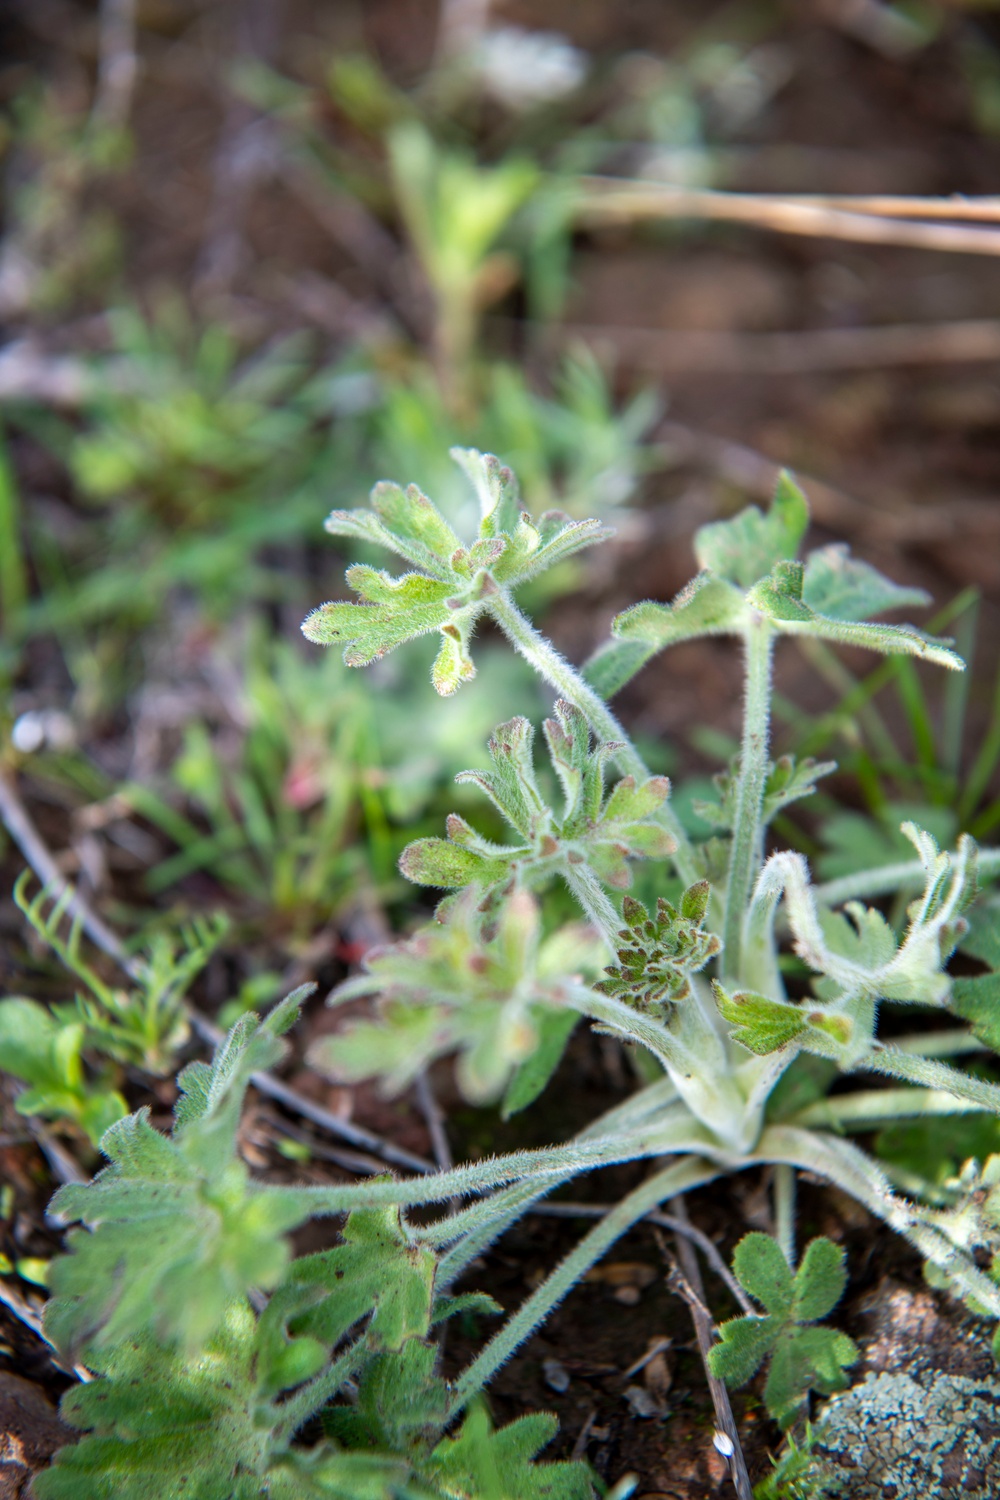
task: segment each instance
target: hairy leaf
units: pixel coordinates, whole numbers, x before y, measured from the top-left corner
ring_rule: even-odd
[[[581,927],[565,929],[553,938],[542,941],[537,906],[528,893],[515,887],[495,912],[482,910],[475,887],[461,894],[444,915],[403,942],[368,952],[363,974],[340,985],[330,998],[333,1004],[367,994],[376,998],[376,1020],[350,1022],[338,1033],[320,1040],[312,1053],[317,1066],[340,1080],[380,1076],[388,1090],[399,1091],[436,1057],[459,1053],[458,1081],[466,1097],[481,1102],[499,1097],[517,1071],[540,1050],[541,1081],[535,1073],[530,1079],[540,1090],[557,1059],[555,1039],[571,1027],[558,988],[567,971],[568,948],[578,970],[596,965],[598,945]],[[527,1076],[518,1089],[528,1091]]]
[[[703,526],[695,536],[695,550],[699,565],[745,590],[770,572],[778,561],[794,559],[807,529],[809,521],[808,505],[804,495],[787,472],[781,472],[768,513],[762,513],[757,506],[747,507],[731,520]]]
[[[656,916],[652,917],[643,905],[629,896],[624,897],[623,912],[626,925],[618,932],[623,945],[617,949],[618,963],[605,969],[608,978],[595,987],[600,991],[652,1012],[659,1017],[666,1015],[670,1006],[687,998],[690,992],[690,976],[702,969],[721,948],[721,940],[703,928],[709,894],[708,881],[702,881],[688,888],[681,900],[680,911],[662,897],[657,900]]]
[[[598,878],[617,889],[631,884],[630,858],[663,858],[673,850],[674,841],[656,818],[670,790],[665,777],[651,777],[637,784],[633,777],[624,777],[604,796],[604,770],[611,746],[590,747],[590,730],[580,710],[561,699],[544,727],[550,756],[563,791],[563,810],[558,812],[544,803],[535,776],[532,756],[534,732],[527,720],[519,717],[497,727],[488,744],[492,770],[463,772],[455,779],[480,786],[524,842],[512,847],[490,844],[454,814],[448,820],[448,840],[424,839],[409,845],[400,859],[401,872],[418,882],[453,889],[469,883],[498,887],[515,875],[521,883],[535,889],[561,874],[572,885],[574,870],[586,864]]]
[[[744,1289],[766,1308],[766,1316],[751,1314],[727,1321],[719,1329],[721,1341],[708,1355],[711,1371],[734,1387],[751,1378],[768,1354],[771,1362],[764,1397],[770,1414],[784,1427],[796,1418],[806,1392],[811,1388],[827,1395],[847,1385],[845,1369],[855,1362],[859,1354],[851,1339],[835,1330],[815,1326],[815,1321],[827,1315],[839,1301],[847,1284],[843,1250],[825,1238],[813,1240],[807,1247],[794,1277],[775,1239],[753,1231],[739,1242],[733,1256],[733,1270]]]
[[[371,497],[371,511],[333,511],[326,524],[330,532],[389,547],[420,569],[397,578],[360,563],[348,569],[347,580],[362,602],[334,601],[317,607],[302,624],[303,633],[316,644],[342,643],[348,666],[366,666],[412,638],[438,630],[443,640],[431,675],[435,690],[446,697],[475,674],[470,642],[477,620],[500,589],[512,589],[612,533],[596,520],[574,521],[558,512],[546,512],[536,524],[522,508],[513,474],[494,457],[469,449],[452,449],[452,456],[468,475],[481,500],[482,516],[478,538],[464,546],[433,504],[415,485],[404,490],[391,483],[376,484]]]
[[[252,1287],[270,1288],[278,1283],[288,1261],[287,1231],[302,1219],[302,1208],[285,1202],[280,1190],[256,1187],[234,1149],[240,1108],[252,1073],[273,1063],[282,1053],[279,1036],[298,1015],[298,993],[279,1005],[263,1023],[254,1015],[244,1016],[221,1045],[211,1066],[195,1063],[183,1072],[173,1134],[165,1137],[152,1128],[145,1109],[120,1121],[105,1134],[102,1146],[111,1163],[89,1184],[63,1187],[51,1207],[66,1220],[81,1219],[89,1228],[68,1235],[70,1254],[53,1262],[53,1297],[46,1310],[47,1331],[58,1346],[71,1352],[82,1345],[109,1346],[136,1332],[153,1329],[166,1341],[177,1338],[193,1351],[213,1333],[228,1306]]]

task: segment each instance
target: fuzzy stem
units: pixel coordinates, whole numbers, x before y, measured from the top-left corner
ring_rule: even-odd
[[[275,1409],[281,1419],[274,1431],[274,1442],[277,1449],[291,1442],[296,1431],[327,1403],[338,1390],[354,1373],[369,1351],[367,1340],[361,1338],[292,1396]]]
[[[795,1268],[795,1205],[796,1191],[795,1168],[782,1162],[774,1167],[774,1202],[775,1236],[789,1266]]]
[[[771,667],[774,633],[769,621],[760,616],[752,615],[745,634],[746,668],[746,693],[739,775],[736,789],[733,834],[725,905],[723,967],[726,976],[738,983],[742,977],[742,952],[744,919],[761,861],[762,847],[761,813],[768,766],[770,718]]]
[[[591,869],[585,865],[566,865],[563,874],[566,884],[590,923],[603,936],[612,954],[622,925],[622,919]]]
[[[918,890],[926,883],[927,875],[925,868],[919,861],[905,861],[859,872],[820,884],[813,889],[816,901],[825,906],[836,906],[851,899],[864,899],[911,889]],[[988,847],[977,850],[977,874],[980,881],[988,881],[1000,876],[1000,848]]]
[[[327,1187],[290,1188],[265,1186],[257,1189],[284,1209],[301,1211],[303,1218],[348,1212],[356,1208],[389,1205],[407,1207],[444,1201],[459,1195],[475,1193],[529,1179],[540,1187],[595,1168],[661,1154],[713,1150],[712,1136],[685,1110],[679,1118],[596,1139],[576,1140],[559,1147],[523,1151],[466,1165],[425,1177],[397,1180],[375,1180],[362,1184]]]
[[[994,1317],[1000,1316],[1000,1290],[995,1282],[935,1224],[931,1215],[895,1195],[883,1170],[853,1144],[803,1129],[785,1126],[770,1126],[761,1137],[755,1154],[758,1162],[787,1163],[824,1177],[854,1198],[881,1220],[910,1241],[925,1257],[946,1273],[963,1292],[970,1294],[987,1307]]]
[[[604,701],[519,610],[506,590],[490,596],[486,602],[489,613],[514,647],[555,690],[563,698],[575,705],[586,717],[594,733],[601,742],[617,744],[614,761],[624,775],[633,775],[638,783],[647,780],[651,774],[626,733]],[[699,878],[690,840],[667,802],[660,810],[659,818],[676,842],[676,849],[672,857],[679,875],[688,885]]]
[[[926,1088],[886,1088],[831,1096],[812,1104],[788,1117],[784,1123],[840,1131],[845,1130],[868,1131],[889,1121],[930,1116],[983,1112],[980,1103],[957,1099],[952,1092]]]
[[[887,1045],[879,1045],[872,1049],[858,1065],[865,1070],[880,1072],[905,1081],[948,1092],[954,1099],[968,1101],[981,1108],[1000,1115],[1000,1087],[929,1058],[919,1057]]]
[[[656,1174],[622,1200],[564,1259],[500,1330],[456,1382],[449,1414],[452,1418],[480,1391],[521,1344],[563,1299],[586,1272],[631,1226],[666,1199],[711,1180],[718,1175],[718,1169],[697,1157],[675,1163]]]

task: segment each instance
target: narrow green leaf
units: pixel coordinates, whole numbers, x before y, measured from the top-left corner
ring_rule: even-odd
[[[415,841],[405,848],[399,860],[400,871],[408,879],[417,884],[447,889],[456,889],[471,883],[488,885],[507,877],[511,867],[511,860],[490,859],[446,840],[432,837]]]
[[[507,1087],[502,1104],[502,1118],[507,1119],[530,1105],[543,1091],[558,1067],[571,1034],[579,1018],[578,1012],[536,1008],[533,1017],[537,1029],[538,1043],[536,1049],[518,1068]]]

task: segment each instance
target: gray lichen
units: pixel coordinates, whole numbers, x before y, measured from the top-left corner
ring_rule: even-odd
[[[826,1408],[814,1454],[830,1495],[859,1500],[995,1500],[1000,1493],[1000,1379],[938,1373],[923,1384],[906,1374],[880,1373],[832,1400]]]
[[[805,1472],[800,1467],[798,1487],[774,1492],[826,1500],[1000,1500],[1000,1378],[991,1351],[988,1327],[955,1302],[925,1288],[905,1287],[886,1277],[861,1307],[859,1382],[828,1402],[818,1416]]]

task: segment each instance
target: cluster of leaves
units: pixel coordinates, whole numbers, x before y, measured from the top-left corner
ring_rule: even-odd
[[[305,636],[318,644],[344,643],[344,661],[351,666],[368,665],[409,639],[438,630],[443,640],[431,675],[436,690],[445,697],[476,673],[468,646],[475,624],[496,592],[520,585],[610,534],[597,520],[573,521],[561,512],[549,511],[533,522],[522,507],[515,476],[494,457],[456,448],[451,456],[466,470],[479,498],[482,515],[477,539],[466,547],[430,499],[412,486],[405,492],[393,483],[381,482],[371,494],[371,510],[333,511],[325,524],[329,532],[386,547],[418,568],[397,578],[361,563],[348,569],[347,580],[364,602],[331,602],[318,607],[302,625]]]
[[[281,1036],[298,1015],[298,993],[279,1005],[264,1022],[244,1016],[220,1048],[211,1066],[195,1062],[182,1072],[173,1133],[159,1135],[143,1110],[116,1123],[103,1139],[110,1165],[90,1184],[62,1189],[52,1210],[87,1226],[68,1235],[69,1254],[55,1263],[45,1330],[66,1356],[84,1360],[99,1378],[67,1394],[62,1415],[87,1433],[35,1481],[40,1500],[104,1500],[112,1495],[138,1500],[183,1492],[201,1500],[254,1500],[262,1494],[335,1500],[463,1500],[500,1496],[508,1500],[591,1500],[592,1484],[584,1464],[533,1465],[534,1456],[555,1432],[550,1417],[531,1417],[495,1433],[483,1408],[474,1407],[452,1435],[449,1390],[437,1373],[431,1325],[463,1306],[495,1311],[489,1298],[444,1299],[435,1293],[436,1255],[413,1240],[397,1208],[362,1208],[349,1215],[338,1246],[291,1260],[287,1232],[313,1211],[307,1194],[253,1183],[236,1150],[242,1100],[252,1072],[278,1061]],[[309,1449],[292,1443],[303,1423],[321,1411],[328,1437]],[[271,1293],[261,1311],[255,1311],[253,1296]]]
[[[810,1241],[794,1274],[776,1241],[769,1235],[753,1231],[741,1240],[734,1251],[733,1269],[743,1289],[763,1306],[765,1314],[747,1314],[720,1325],[720,1341],[708,1354],[711,1372],[732,1386],[742,1385],[754,1375],[766,1357],[770,1362],[764,1396],[769,1412],[782,1427],[789,1427],[801,1411],[805,1395],[810,1389],[828,1395],[847,1387],[846,1371],[859,1357],[853,1341],[841,1332],[816,1325],[829,1315],[844,1293],[847,1280],[843,1251],[824,1237]]]
[[[700,971],[721,949],[721,939],[703,927],[710,893],[709,882],[701,881],[688,888],[682,896],[679,909],[662,897],[657,898],[656,915],[652,917],[642,904],[626,894],[623,900],[625,926],[618,934],[624,945],[616,950],[619,963],[606,967],[607,978],[596,987],[603,992],[646,1009],[661,1018],[667,1015],[670,1006],[688,999],[691,988],[691,975]]]
[[[488,743],[492,771],[464,771],[456,780],[480,787],[524,842],[516,847],[497,845],[478,834],[466,821],[453,813],[447,820],[448,840],[436,838],[417,841],[403,851],[401,871],[414,882],[451,890],[472,883],[492,890],[503,889],[515,875],[529,887],[541,886],[560,874],[572,888],[577,872],[585,868],[616,890],[631,885],[630,858],[663,858],[675,848],[671,836],[654,819],[668,796],[669,783],[665,777],[650,777],[639,785],[631,775],[617,782],[605,798],[604,784],[607,759],[619,747],[606,744],[590,750],[591,732],[582,711],[561,699],[543,726],[551,762],[562,789],[564,802],[561,814],[546,804],[536,779],[533,761],[534,727],[521,716],[497,727]]]
[[[811,756],[799,761],[792,755],[783,755],[770,763],[764,787],[760,818],[761,827],[768,827],[776,816],[793,803],[814,793],[817,781],[837,769],[836,762],[816,762]],[[719,797],[713,800],[699,799],[692,801],[693,809],[700,819],[717,829],[731,832],[735,816],[735,797],[738,784],[738,762],[725,772],[718,773],[712,778]]]
[[[465,1097],[482,1104],[503,1094],[504,1114],[514,1113],[533,1101],[555,1069],[578,1015],[567,1006],[562,992],[570,965],[579,973],[598,968],[601,945],[584,927],[570,924],[543,939],[537,903],[525,889],[514,889],[493,916],[483,912],[475,889],[464,892],[433,922],[403,942],[369,951],[364,960],[364,973],[339,985],[330,999],[336,1004],[371,994],[378,997],[378,1015],[375,1021],[354,1020],[314,1046],[313,1060],[340,1081],[378,1076],[391,1091],[402,1089],[435,1058],[459,1052],[457,1079]]]
[[[783,474],[768,512],[750,505],[731,520],[701,527],[695,537],[695,552],[700,571],[669,605],[647,602],[630,607],[613,621],[613,641],[594,655],[586,670],[587,679],[607,697],[614,693],[660,650],[691,638],[718,634],[743,635],[752,617],[763,618],[775,633],[858,646],[890,654],[908,654],[960,670],[962,662],[945,643],[911,626],[873,623],[869,617],[896,608],[926,604],[929,598],[922,590],[897,586],[863,561],[852,558],[844,544],[832,544],[811,552],[804,564],[796,559],[810,519],[804,495],[788,475]]]
[[[31,873],[26,871],[15,886],[15,898],[39,937],[83,986],[72,1003],[45,1006],[26,998],[0,999],[0,1053],[5,1071],[29,1086],[16,1099],[19,1113],[76,1124],[96,1146],[106,1130],[128,1110],[119,1088],[121,1068],[134,1067],[159,1077],[169,1072],[189,1033],[185,1007],[186,992],[226,932],[226,920],[197,918],[179,934],[179,944],[164,933],[155,934],[147,956],[134,962],[135,983],[126,989],[107,984],[81,954],[81,922],[75,917],[65,938],[61,936],[72,894],[68,886],[55,898],[44,888],[30,902],[25,894]],[[89,1075],[84,1055],[100,1060],[97,1071]]]

